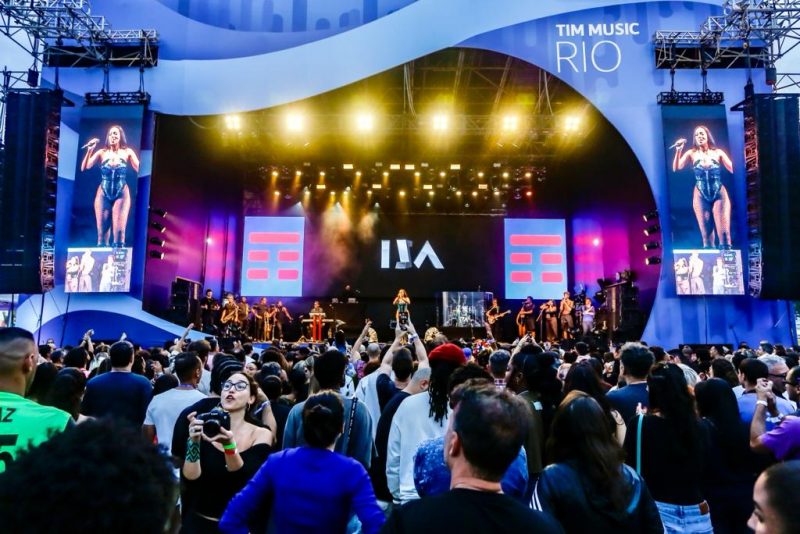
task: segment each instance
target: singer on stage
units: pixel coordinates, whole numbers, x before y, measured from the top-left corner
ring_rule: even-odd
[[[97,230],[97,246],[117,246],[121,247],[125,245],[127,223],[131,205],[131,195],[126,181],[128,165],[138,174],[139,168],[139,159],[136,153],[128,147],[124,131],[121,126],[115,125],[108,130],[104,147],[96,152],[93,151],[100,141],[97,137],[92,139],[84,146],[86,150],[81,163],[81,172],[91,169],[99,161],[101,180],[96,192],[94,204]],[[109,216],[112,222],[109,227]]]
[[[411,301],[408,295],[404,289],[400,289],[397,295],[393,301],[393,303],[396,307],[395,319],[400,324],[404,324],[408,322],[409,316],[409,308]]]
[[[321,306],[319,301],[314,301],[314,305],[310,311],[312,331],[312,341],[317,342],[321,341],[323,338],[323,325],[326,314]]]

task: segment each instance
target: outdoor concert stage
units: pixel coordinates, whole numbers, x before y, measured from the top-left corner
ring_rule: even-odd
[[[747,73],[738,66],[706,72],[682,65],[673,78],[652,37],[657,30],[694,29],[723,10],[712,2],[582,2],[580,11],[563,2],[478,1],[466,11],[461,0],[297,2],[288,11],[274,3],[141,0],[136,9],[118,10],[116,0],[93,2],[115,27],[150,28],[158,31],[158,56],[142,73],[147,99],[125,104],[97,100],[85,106],[84,94],[102,85],[100,68],[62,67],[57,77],[66,97],[78,105],[61,109],[55,242],[55,288],[43,295],[25,295],[15,302],[16,323],[65,345],[94,327],[97,338],[117,338],[121,330],[144,345],[160,343],[201,320],[200,300],[209,288],[219,300],[226,294],[283,301],[295,321],[306,319],[315,300],[352,336],[371,318],[382,341],[390,336],[394,297],[401,287],[411,295],[411,318],[419,330],[434,326],[462,336],[481,335],[487,298],[498,297],[508,340],[515,335],[514,317],[528,295],[539,305],[564,293],[588,296],[599,309],[596,327],[617,339],[639,338],[671,348],[679,343],[730,343],[763,339],[791,343],[793,315],[789,302],[748,296],[748,233],[743,114],[731,108],[743,100]],[[110,90],[127,91],[139,85],[139,70],[122,67],[110,71]],[[700,171],[689,150],[706,138],[718,155]],[[122,134],[126,151],[111,160],[97,151]],[[656,99],[673,85],[680,94],[702,95],[692,103]],[[755,92],[766,92],[763,65],[754,64]],[[56,71],[46,66],[42,79],[52,84]],[[707,196],[694,201],[695,185]]]

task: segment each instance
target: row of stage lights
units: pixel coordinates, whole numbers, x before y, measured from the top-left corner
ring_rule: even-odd
[[[642,231],[646,237],[651,237],[661,232],[661,228],[658,222],[658,212],[654,210],[643,215],[643,221],[650,224]],[[654,250],[660,249],[662,245],[660,241],[652,240],[643,245],[644,251],[648,252]],[[657,265],[662,263],[662,260],[660,256],[648,256],[645,261],[646,265]]]
[[[423,117],[423,122],[432,133],[443,134],[454,129],[458,116],[450,113],[438,112]],[[368,134],[378,131],[379,116],[370,112],[360,112],[352,115],[348,122],[353,132]],[[307,115],[299,112],[287,112],[283,118],[283,126],[286,133],[291,134],[301,134],[309,131],[311,121]],[[498,117],[495,121],[497,131],[503,134],[512,135],[523,131],[524,121],[519,114],[506,114]],[[573,133],[579,131],[583,122],[580,114],[566,114],[561,116],[559,125],[561,130],[566,133]],[[228,114],[223,116],[223,124],[226,130],[233,132],[240,132],[244,129],[245,123],[244,116],[237,114]]]
[[[158,208],[151,208],[151,221],[149,227],[156,235],[151,236],[148,240],[149,245],[149,257],[156,259],[163,260],[165,255],[165,249],[166,241],[164,235],[167,230],[166,223],[168,214],[166,210]]]

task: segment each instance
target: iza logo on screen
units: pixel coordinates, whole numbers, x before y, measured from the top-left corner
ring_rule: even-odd
[[[435,269],[443,270],[444,266],[428,240],[426,241],[413,261],[411,261],[413,241],[405,239],[395,239],[397,251],[398,260],[392,268],[391,253],[391,240],[381,240],[381,269],[391,269],[402,270],[414,268],[421,269],[427,259]]]

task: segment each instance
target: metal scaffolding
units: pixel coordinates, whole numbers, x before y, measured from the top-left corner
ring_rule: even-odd
[[[30,53],[34,60],[33,68],[38,70],[41,65],[56,66],[87,66],[106,65],[135,66],[147,68],[157,65],[158,49],[158,35],[155,29],[127,30],[113,30],[103,16],[92,15],[89,0],[0,0],[0,32]]]
[[[768,83],[777,86],[775,67],[776,61],[800,44],[800,0],[727,0],[723,5],[723,14],[708,18],[698,31],[657,31],[653,37],[656,67],[671,70],[687,68],[713,69],[742,68],[764,68],[768,70]],[[783,87],[794,85],[798,77],[782,77]]]

